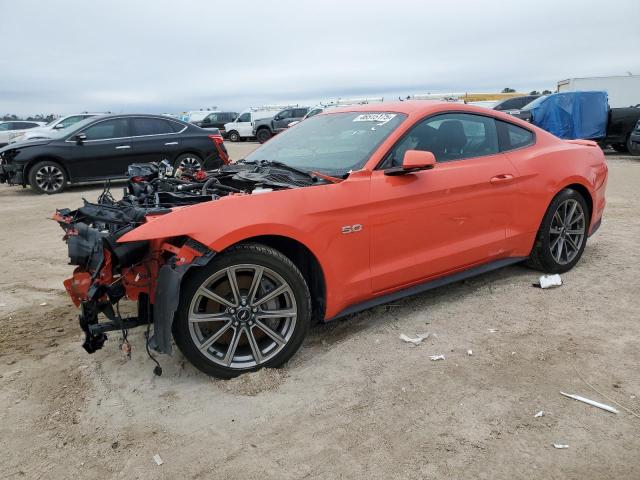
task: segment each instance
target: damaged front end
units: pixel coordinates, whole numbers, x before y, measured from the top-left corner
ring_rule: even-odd
[[[153,335],[148,338],[148,346],[161,353],[171,353],[170,327],[178,302],[181,277],[193,266],[206,264],[213,256],[213,251],[186,237],[145,241],[118,243],[120,237],[153,216],[167,213],[160,209],[152,210],[123,205],[115,206],[87,203],[73,212],[67,209],[58,210],[54,217],[66,232],[64,237],[68,245],[69,263],[76,266],[72,277],[64,281],[65,288],[76,306],[80,308],[80,325],[85,334],[84,349],[90,354],[103,347],[108,331],[124,331],[142,325],[155,325]],[[118,305],[122,299],[137,301],[137,317],[120,317]],[[107,321],[99,321],[99,313],[105,317]]]
[[[179,303],[182,278],[192,268],[206,265],[216,253],[186,235],[152,240],[119,242],[119,238],[148,221],[161,221],[159,217],[181,208],[200,203],[214,201],[224,196],[257,194],[275,190],[308,186],[319,181],[308,176],[266,165],[246,164],[227,165],[213,172],[174,171],[166,161],[161,163],[135,164],[129,167],[129,179],[122,199],[117,201],[113,197],[108,184],[95,203],[86,202],[77,210],[61,209],[56,211],[54,218],[65,231],[64,239],[67,243],[70,264],[76,266],[72,277],[64,281],[65,288],[76,306],[80,308],[80,325],[85,334],[84,349],[90,354],[102,348],[110,331],[122,331],[125,342],[128,329],[140,326],[147,326],[147,347],[161,353],[171,354],[171,326]],[[120,300],[137,301],[137,315],[126,317],[120,316],[119,305]]]

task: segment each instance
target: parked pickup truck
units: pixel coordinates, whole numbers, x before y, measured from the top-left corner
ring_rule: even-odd
[[[288,128],[289,124],[296,121],[300,121],[307,113],[309,109],[308,107],[295,107],[291,108],[288,108],[281,111],[271,118],[265,118],[255,121],[253,127],[253,134],[260,143],[264,143],[274,135]]]
[[[619,108],[609,108],[606,91],[578,91],[551,94],[540,97],[519,110],[508,112],[513,115],[544,129],[563,139],[586,139],[598,141],[602,145],[609,145],[618,152],[636,152],[638,148],[633,148],[631,135],[637,123],[640,119],[640,106]]]

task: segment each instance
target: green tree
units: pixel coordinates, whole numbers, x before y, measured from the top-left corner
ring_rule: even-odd
[[[517,90],[507,87],[503,89],[501,93],[515,93],[516,91]]]
[[[546,89],[542,92],[543,95],[547,95],[553,93],[550,90]]]

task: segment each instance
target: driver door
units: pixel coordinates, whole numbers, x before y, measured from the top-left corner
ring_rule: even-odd
[[[499,152],[495,121],[489,117],[465,114],[442,114],[422,121],[410,130],[391,151],[380,168],[372,173],[371,259],[372,287],[375,293],[414,283],[507,256],[506,229],[514,213],[514,199],[516,172],[506,155]],[[400,165],[406,150],[433,151],[437,162],[433,169],[397,176],[384,175],[384,168]]]

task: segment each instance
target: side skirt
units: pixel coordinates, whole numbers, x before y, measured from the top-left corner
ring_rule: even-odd
[[[432,280],[397,291],[374,298],[351,306],[346,308],[330,319],[324,320],[327,322],[380,305],[394,301],[409,296],[417,294],[479,275],[510,265],[524,261],[528,257],[512,257],[498,260],[471,268],[467,270]]]

